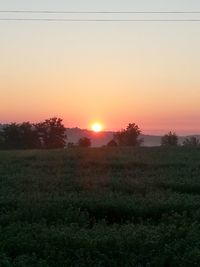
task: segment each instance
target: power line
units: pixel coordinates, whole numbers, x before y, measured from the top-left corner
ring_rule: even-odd
[[[54,14],[200,14],[200,11],[60,11],[40,10],[0,10],[0,14]],[[130,19],[100,19],[86,19],[60,18],[14,18],[10,17],[12,18],[0,18],[0,21],[33,21],[66,22],[169,22],[196,22],[200,21],[200,19],[175,19],[171,18],[167,19]]]
[[[41,10],[35,11],[37,10],[0,10],[0,13],[25,13],[44,14],[84,14],[200,14],[200,11],[57,11]]]
[[[56,22],[200,22],[200,19],[64,19],[44,18],[4,18],[0,18],[0,21],[37,21]]]

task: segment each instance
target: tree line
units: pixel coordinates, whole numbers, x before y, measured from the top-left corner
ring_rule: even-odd
[[[108,144],[108,146],[141,146],[144,140],[140,138],[141,134],[141,131],[139,127],[134,123],[130,123],[127,127],[127,128],[120,131],[114,134],[114,138]],[[197,137],[193,136],[186,138],[182,144],[179,144],[178,139],[179,141],[178,135],[174,132],[170,132],[162,136],[160,145],[166,147],[175,147],[181,145],[185,147],[199,147],[200,149],[200,141]]]
[[[67,147],[69,148],[78,147],[91,147],[91,141],[89,138],[85,137],[79,139],[77,144],[71,143],[67,143],[66,130],[61,118],[54,117],[46,120],[42,122],[33,124],[29,122],[24,122],[20,124],[14,123],[9,124],[4,126],[0,131],[0,149],[6,149],[4,150],[15,149],[59,149]],[[126,128],[114,133],[113,139],[107,143],[107,147],[126,146],[133,147],[142,145],[144,140],[141,137],[141,131],[138,125],[134,123],[130,123]],[[169,147],[178,146],[178,137],[175,132],[170,132],[161,137],[161,146]],[[191,138],[186,138],[182,145],[186,147],[200,147],[200,140],[194,136],[190,137]]]
[[[51,118],[39,123],[33,124],[29,122],[25,122],[20,124],[14,123],[9,124],[4,126],[0,133],[0,148],[3,149],[52,149],[61,148],[65,147],[66,143],[66,139],[65,128],[62,123],[62,119],[58,118]]]

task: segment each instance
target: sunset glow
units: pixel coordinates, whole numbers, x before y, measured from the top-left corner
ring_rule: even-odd
[[[62,118],[65,126],[70,128],[77,127],[98,132],[102,130],[101,123],[90,124],[100,118],[106,126],[104,129],[111,131],[119,130],[130,122],[136,122],[141,128],[143,133],[161,135],[172,129],[181,135],[194,134],[200,133],[200,107],[199,103],[200,93],[200,84],[199,67],[200,57],[199,48],[200,44],[199,23],[184,22],[116,22],[108,23],[92,22],[88,23],[74,22],[66,23],[56,22],[52,23],[38,22],[1,21],[0,26],[1,59],[0,64],[0,89],[1,103],[0,107],[1,123],[30,121],[37,122],[55,116]],[[148,0],[134,1],[107,1],[76,0],[72,1],[48,1],[48,7],[44,1],[31,1],[19,0],[14,5],[13,1],[2,1],[0,8],[2,10],[16,9],[31,10],[108,10],[178,10],[182,4],[181,0],[169,1]],[[120,18],[151,18],[160,19],[163,15],[116,15],[99,15],[94,15],[96,19],[105,18],[113,19]],[[184,1],[184,10],[200,10],[200,1]],[[77,18],[93,18],[92,14],[83,16],[77,14]],[[171,17],[166,14],[164,18]],[[174,13],[173,18],[177,18]]]
[[[103,128],[102,124],[98,123],[94,123],[92,126],[92,130],[97,133],[101,132]]]

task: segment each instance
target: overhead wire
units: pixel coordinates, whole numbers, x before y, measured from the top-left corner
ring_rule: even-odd
[[[45,18],[0,18],[0,21],[37,21],[56,22],[200,22],[200,19],[63,19],[47,18],[43,19]]]
[[[45,17],[40,18],[36,17],[37,18],[29,17],[30,18],[24,17],[0,17],[0,21],[29,21],[64,22],[199,22],[200,18],[144,18],[53,18]],[[51,14],[49,15],[58,14],[106,14],[158,14],[156,15],[163,14],[200,14],[200,11],[164,11],[63,11],[59,10],[55,11],[47,10],[0,10],[0,14],[34,14],[38,15],[43,14]]]
[[[42,14],[46,13],[55,14],[200,14],[200,11],[62,11],[40,10],[0,10],[0,13],[35,13]]]

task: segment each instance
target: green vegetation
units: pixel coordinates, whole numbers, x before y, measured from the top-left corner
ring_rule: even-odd
[[[0,267],[7,267],[63,267],[67,266],[78,267],[94,266],[101,267],[110,267],[177,266],[199,266],[200,256],[200,149],[187,147],[127,148],[111,147],[94,149],[90,148],[83,149],[75,148],[65,150],[17,151],[0,151]]]

